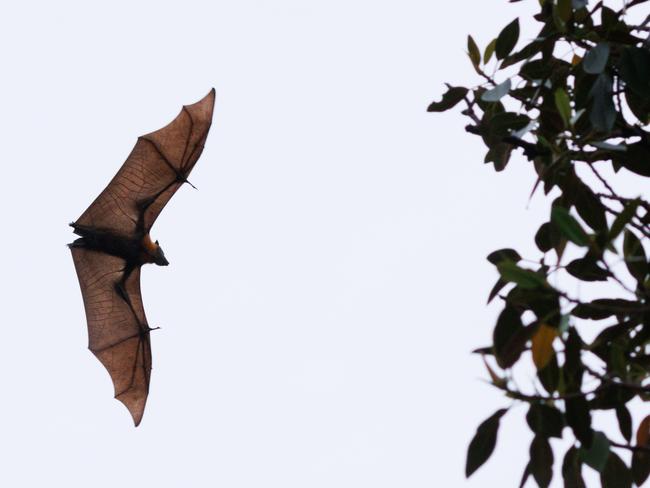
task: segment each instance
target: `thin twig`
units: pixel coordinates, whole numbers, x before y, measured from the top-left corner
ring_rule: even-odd
[[[535,395],[525,394],[508,388],[504,386],[493,385],[506,392],[506,395],[517,400],[529,402],[534,401],[532,402],[538,401],[543,402],[551,400],[564,400],[585,397],[589,395],[597,393],[607,388],[607,386],[601,383],[598,387],[593,390],[584,392],[581,391],[548,396],[542,395]]]
[[[609,265],[605,260],[603,256],[600,260],[600,261],[604,266],[610,277],[619,284],[622,288],[636,297],[636,292],[632,289],[627,286],[621,279],[616,276],[612,270]]]
[[[616,13],[620,14],[618,15],[625,14],[628,9],[635,6],[648,1],[649,0],[632,0],[632,1],[628,3],[624,3],[624,7]]]
[[[636,446],[625,444],[618,443],[610,440],[609,442],[612,447],[626,449],[631,451],[636,452],[650,453],[650,447],[644,446]]]
[[[625,205],[635,201],[642,207],[647,211],[650,212],[650,204],[644,200],[640,198],[632,198],[622,197],[618,195],[610,195],[603,193],[595,193],[596,197],[604,198],[617,201],[622,204]]]
[[[588,165],[594,174],[601,182],[607,189],[610,193],[612,195],[617,195],[617,194],[613,189],[606,179],[600,174],[593,164]]]
[[[645,236],[645,237],[650,238],[650,226],[647,224],[641,225],[631,220],[628,224],[635,228]],[[610,208],[602,202],[601,203],[606,211],[615,216],[620,216],[621,212]]]
[[[650,387],[626,382],[621,380],[615,380],[606,375],[599,373],[588,366],[584,365],[585,370],[590,374],[603,382],[623,388],[635,391],[641,393],[650,393]]]

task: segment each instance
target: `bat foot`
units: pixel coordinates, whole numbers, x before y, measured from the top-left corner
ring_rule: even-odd
[[[152,328],[145,324],[140,326],[141,327],[139,333],[140,336],[143,337],[149,335],[151,331],[157,330],[161,328],[162,327],[156,327]]]
[[[177,172],[177,176],[176,180],[182,183],[186,183],[190,185],[192,188],[197,189],[197,187],[188,180],[187,177],[180,172]]]
[[[77,239],[71,243],[67,244],[68,248],[72,249],[73,248],[83,248],[87,246],[85,244],[86,242],[84,238],[79,238]]]

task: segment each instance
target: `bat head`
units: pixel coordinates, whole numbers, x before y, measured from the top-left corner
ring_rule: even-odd
[[[153,258],[154,258],[154,263],[161,266],[165,266],[169,265],[169,263],[165,256],[164,252],[163,251],[158,242],[157,240],[155,243],[155,250]]]

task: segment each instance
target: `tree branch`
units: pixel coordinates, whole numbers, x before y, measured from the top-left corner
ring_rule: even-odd
[[[650,387],[645,386],[631,383],[625,382],[621,380],[615,380],[607,376],[597,372],[590,367],[584,364],[584,369],[591,375],[603,382],[623,388],[635,391],[639,393],[643,393],[650,394]]]
[[[617,448],[626,449],[630,451],[637,452],[650,453],[650,447],[644,446],[636,446],[625,444],[618,443],[610,440],[609,442],[611,446]]]

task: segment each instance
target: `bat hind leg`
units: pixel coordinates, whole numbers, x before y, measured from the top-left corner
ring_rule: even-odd
[[[70,242],[67,246],[70,248],[83,248],[87,247],[86,242],[86,241],[83,237],[75,239],[76,240],[71,243]]]
[[[75,222],[72,222],[68,225],[73,228],[73,232],[78,235],[83,236],[81,237],[86,236],[91,233],[92,233],[93,228],[91,227],[82,225]]]
[[[147,335],[152,330],[160,329],[159,327],[151,328],[148,324],[140,322],[138,315],[136,312],[126,289],[126,282],[132,271],[136,268],[128,265],[124,270],[122,278],[115,283],[115,290],[119,297],[127,303],[131,312],[139,325],[139,333],[140,337]]]

